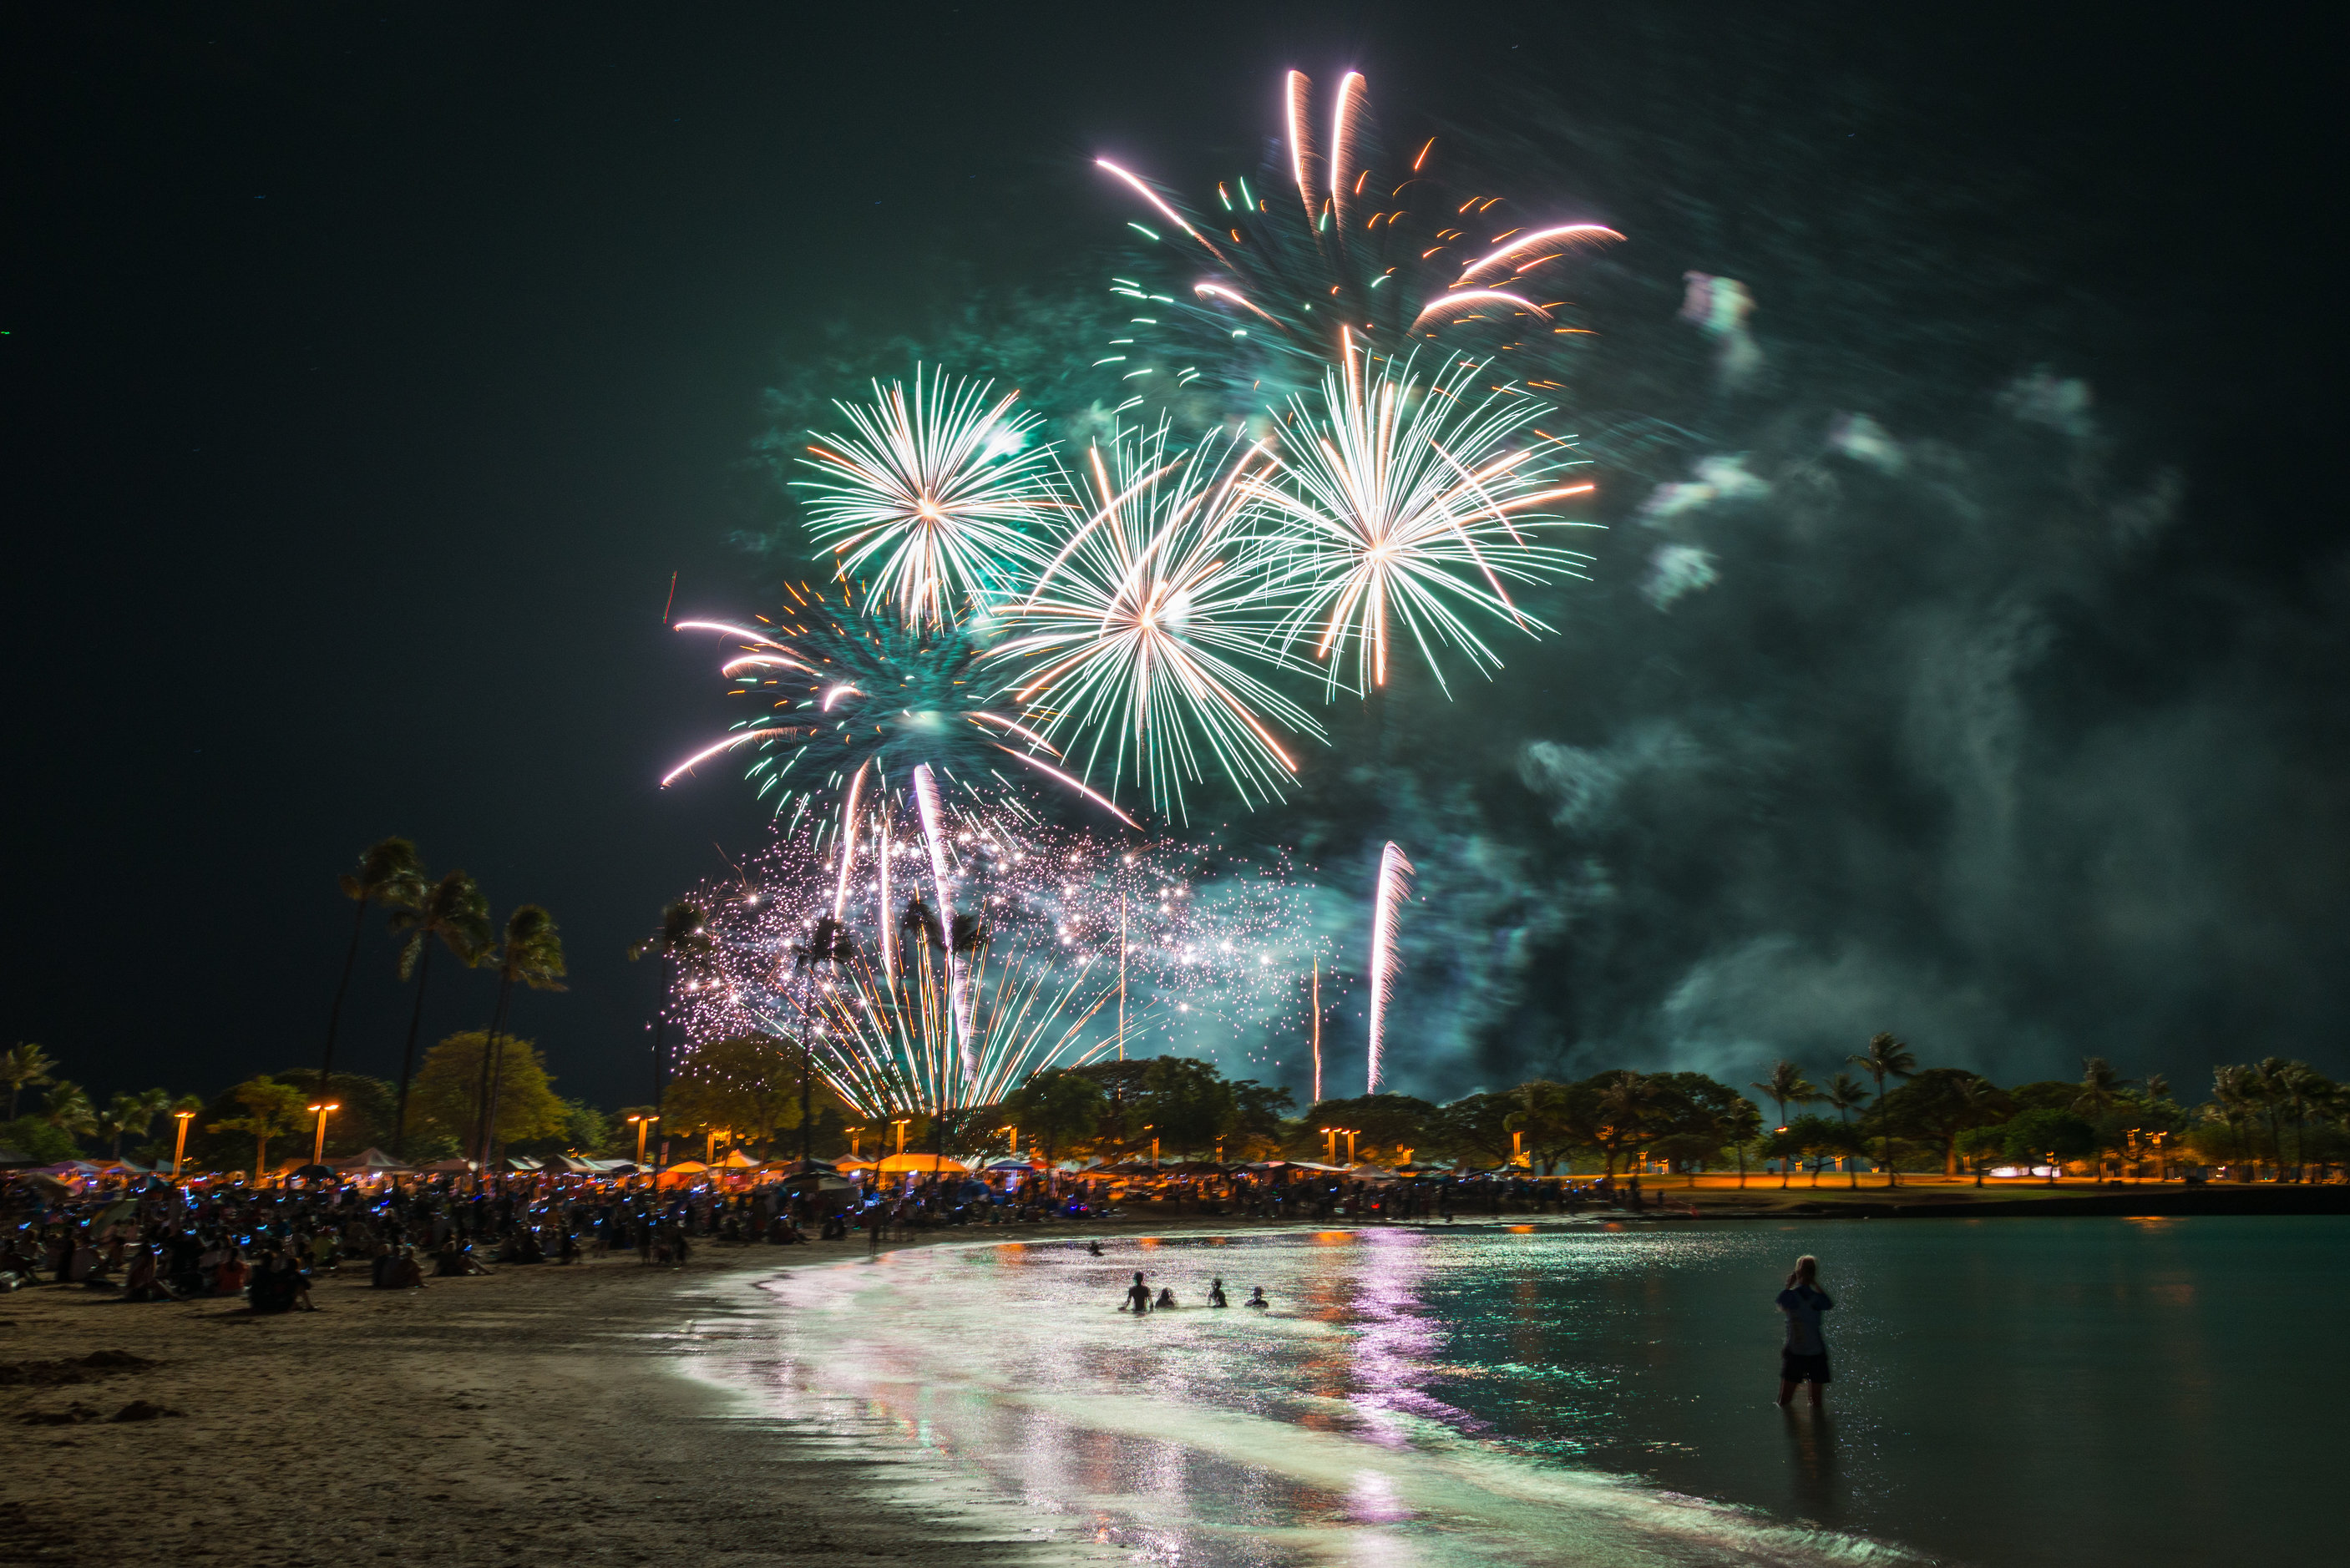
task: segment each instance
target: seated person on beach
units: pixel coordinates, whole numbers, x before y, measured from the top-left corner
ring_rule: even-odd
[[[1253,1287],[1253,1293],[1250,1298],[1243,1303],[1245,1307],[1255,1309],[1268,1309],[1270,1304],[1263,1295],[1263,1286]]]
[[[1126,1304],[1119,1310],[1131,1312],[1139,1315],[1149,1313],[1151,1306],[1151,1294],[1139,1272],[1133,1274],[1133,1282],[1126,1293]]]
[[[213,1272],[213,1293],[221,1296],[243,1295],[248,1282],[248,1270],[238,1248],[232,1242],[226,1246]]]
[[[425,1282],[421,1267],[415,1255],[413,1248],[402,1247],[397,1255],[395,1265],[390,1272],[393,1288],[403,1289],[420,1289],[424,1287]]]
[[[1230,1306],[1221,1278],[1212,1278],[1208,1295],[1208,1303],[1212,1308],[1222,1308]]]

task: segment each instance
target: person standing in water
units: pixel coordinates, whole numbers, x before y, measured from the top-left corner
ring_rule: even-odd
[[[1151,1293],[1144,1280],[1143,1274],[1138,1271],[1133,1276],[1133,1282],[1126,1293],[1127,1304],[1119,1310],[1131,1312],[1138,1315],[1145,1314],[1151,1310]]]
[[[1831,1297],[1817,1285],[1817,1258],[1807,1254],[1800,1257],[1775,1302],[1787,1318],[1787,1334],[1783,1355],[1778,1406],[1789,1406],[1798,1384],[1810,1384],[1810,1404],[1820,1407],[1825,1387],[1831,1380],[1830,1364],[1821,1325],[1821,1314],[1834,1308]]]
[[[1229,1304],[1221,1277],[1215,1277],[1211,1281],[1208,1294],[1208,1303],[1212,1308],[1227,1308]]]
[[[1264,1296],[1263,1285],[1253,1287],[1253,1293],[1250,1298],[1243,1303],[1244,1307],[1255,1309],[1269,1309],[1270,1303]]]

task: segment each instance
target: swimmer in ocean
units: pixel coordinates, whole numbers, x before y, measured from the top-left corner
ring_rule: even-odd
[[[1208,1293],[1208,1304],[1212,1308],[1224,1308],[1230,1306],[1221,1278],[1217,1277],[1211,1280],[1211,1283]]]
[[[1175,1309],[1179,1304],[1170,1287],[1164,1287],[1160,1292],[1155,1304],[1158,1310]]]
[[[1099,1257],[1104,1255],[1103,1251],[1097,1240],[1088,1241],[1088,1251],[1091,1256]]]
[[[1268,1309],[1270,1304],[1263,1295],[1263,1287],[1260,1285],[1253,1288],[1253,1293],[1250,1298],[1243,1303],[1245,1307],[1255,1309]]]
[[[1129,1311],[1139,1315],[1148,1314],[1151,1308],[1151,1294],[1141,1273],[1138,1272],[1133,1276],[1133,1282],[1125,1293],[1127,1303],[1121,1307],[1120,1311]]]

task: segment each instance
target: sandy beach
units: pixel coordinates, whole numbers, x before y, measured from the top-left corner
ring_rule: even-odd
[[[778,1270],[861,1257],[862,1241],[785,1249],[702,1247],[685,1272],[643,1268],[634,1256],[502,1270],[493,1277],[432,1282],[421,1293],[376,1293],[358,1268],[316,1285],[319,1313],[255,1318],[236,1303],[130,1304],[109,1293],[46,1284],[0,1298],[0,1537],[10,1563],[116,1564],[261,1560],[294,1564],[394,1561],[435,1564],[875,1564],[1039,1565],[1117,1560],[1088,1539],[1089,1521],[1028,1513],[949,1469],[795,1431],[678,1370],[679,1359],[748,1332],[755,1282]],[[125,1352],[153,1366],[56,1368],[100,1352]],[[178,1413],[144,1420],[111,1418],[140,1401]]]

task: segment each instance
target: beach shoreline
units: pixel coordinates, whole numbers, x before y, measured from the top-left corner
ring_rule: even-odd
[[[0,1469],[0,1533],[17,1562],[48,1564],[223,1561],[261,1553],[296,1564],[408,1560],[441,1564],[632,1564],[677,1557],[709,1564],[925,1563],[1045,1568],[1123,1560],[1098,1521],[1035,1511],[902,1441],[856,1442],[771,1417],[759,1400],[695,1371],[705,1361],[760,1359],[780,1325],[757,1284],[789,1269],[860,1262],[868,1246],[858,1239],[794,1247],[702,1245],[685,1270],[645,1267],[632,1253],[499,1270],[489,1277],[434,1281],[414,1293],[372,1291],[357,1265],[316,1283],[319,1313],[256,1317],[234,1301],[127,1303],[117,1293],[47,1283],[0,1297],[0,1416],[13,1462]],[[1154,1237],[1383,1228],[1358,1218],[1315,1222],[1139,1213],[1065,1225],[945,1229],[883,1250],[1119,1243]],[[1777,1201],[1737,1211],[1706,1204],[1701,1218],[1828,1218]],[[1562,1216],[1462,1216],[1453,1229],[1561,1224]],[[1671,1220],[1654,1208],[1640,1216],[1587,1210],[1582,1224]],[[138,1360],[125,1366],[55,1366],[117,1351]],[[1860,1218],[1874,1207],[1864,1189],[1828,1212]],[[2012,1201],[2011,1212],[2063,1214],[2074,1206]],[[151,1419],[113,1418],[139,1403],[175,1412]],[[2230,1199],[2171,1188],[2168,1198]]]

